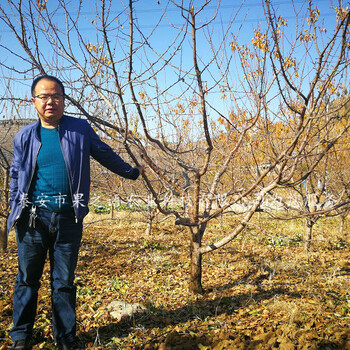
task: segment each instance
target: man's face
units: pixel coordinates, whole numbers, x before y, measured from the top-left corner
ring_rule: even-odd
[[[32,97],[32,101],[35,109],[36,109],[42,125],[44,127],[51,128],[55,128],[58,126],[59,122],[63,115],[64,109],[64,98],[62,90],[60,86],[54,81],[48,80],[44,78],[37,83],[35,88],[34,95],[36,97]]]

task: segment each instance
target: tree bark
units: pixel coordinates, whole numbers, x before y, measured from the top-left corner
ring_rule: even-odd
[[[306,219],[305,238],[305,250],[309,250],[312,241],[313,227],[316,222],[317,219],[314,217],[309,217]],[[308,196],[308,200],[309,212],[311,213],[315,213],[317,209],[318,200],[319,196],[316,195],[318,194],[313,193],[309,195]]]
[[[7,221],[5,218],[1,218],[3,219],[0,219],[0,249],[1,251],[5,251],[7,248]]]
[[[312,240],[313,229],[314,221],[311,219],[313,218],[308,218],[306,222],[305,235],[305,250],[308,251],[310,247]]]
[[[339,232],[341,236],[343,236],[344,230],[345,229],[345,225],[346,217],[347,213],[344,215],[340,215],[340,221]]]
[[[150,236],[152,232],[153,222],[153,218],[149,216],[147,218],[147,225],[145,233],[146,235]]]
[[[202,280],[202,253],[200,252],[201,244],[201,239],[200,229],[196,227],[196,233],[193,233],[193,229],[191,229],[191,244],[190,249],[191,255],[190,253],[191,258],[190,273],[189,290],[194,293],[203,293]]]

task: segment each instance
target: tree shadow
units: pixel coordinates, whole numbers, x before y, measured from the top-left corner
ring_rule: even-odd
[[[302,298],[302,294],[293,292],[289,289],[287,285],[281,285],[267,289],[265,282],[272,278],[276,272],[274,268],[273,264],[265,263],[264,260],[254,254],[247,254],[233,250],[229,254],[241,254],[243,259],[250,262],[251,269],[242,276],[231,282],[209,288],[204,294],[204,298],[199,298],[193,302],[176,309],[167,309],[150,305],[146,305],[147,311],[134,313],[131,317],[124,318],[120,321],[112,322],[101,327],[90,330],[86,332],[81,332],[79,337],[86,343],[93,343],[98,340],[99,344],[105,344],[113,342],[113,338],[123,339],[139,331],[145,331],[155,329],[162,330],[161,332],[157,331],[153,339],[164,341],[174,330],[173,326],[185,324],[194,320],[199,320],[203,321],[203,327],[208,327],[207,318],[217,319],[218,328],[221,320],[226,318],[218,316],[228,316],[237,315],[237,323],[239,320],[239,309],[245,309],[252,304],[259,304],[264,301],[273,300],[281,296],[287,296],[296,300]],[[221,292],[228,291],[238,285],[243,285],[248,284],[253,285],[256,289],[255,293],[250,292],[220,297],[212,300],[205,300],[205,295],[215,291]],[[320,349],[342,349],[342,347],[335,342],[326,343],[319,340],[315,339],[315,346]],[[242,333],[239,340],[248,345],[241,349],[253,349],[258,347],[258,343],[254,340],[247,338]],[[224,324],[229,329],[234,329],[236,325],[235,317],[230,317],[230,324]],[[201,343],[211,345],[212,338],[208,331],[206,337]],[[119,246],[115,252],[130,248],[119,243]],[[185,340],[191,344],[192,339]],[[198,348],[194,345],[193,349]]]
[[[221,315],[232,315],[238,312],[239,309],[246,307],[254,301],[258,303],[264,300],[269,300],[277,296],[284,295],[288,295],[294,298],[301,298],[300,293],[292,293],[286,288],[273,288],[268,290],[259,290],[255,293],[248,293],[239,295],[222,297],[211,300],[198,300],[173,310],[154,307],[153,305],[147,305],[147,311],[135,313],[131,317],[127,317],[118,322],[113,322],[96,330],[96,329],[81,333],[81,338],[86,341],[90,341],[98,335],[99,341],[103,344],[110,341],[113,337],[120,338],[126,338],[130,334],[140,329],[162,329],[168,326],[173,326],[197,319],[204,320],[210,317],[216,318]],[[222,290],[231,288],[234,285],[227,284],[219,288]],[[258,276],[255,283],[260,283]]]

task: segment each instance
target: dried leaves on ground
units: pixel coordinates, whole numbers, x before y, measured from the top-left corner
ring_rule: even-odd
[[[203,261],[203,285],[206,293],[194,296],[188,292],[187,285],[190,266],[187,231],[168,222],[154,228],[152,236],[145,236],[145,226],[130,215],[120,215],[120,219],[97,222],[86,227],[76,274],[77,298],[78,335],[87,348],[104,349],[160,349],[164,350],[209,349],[350,349],[350,260],[349,255],[350,239],[346,232],[339,235],[336,220],[320,222],[316,228],[314,242],[309,252],[305,252],[301,237],[303,225],[293,225],[260,218],[239,237],[224,248],[204,256]],[[17,263],[15,237],[11,232],[8,249],[0,258],[0,349],[8,349],[11,343],[9,332],[11,326],[13,291]],[[39,295],[37,318],[33,337],[34,349],[54,349],[51,326],[49,269],[46,264]],[[143,305],[133,315],[120,320],[112,318],[107,306],[114,301],[123,301]],[[211,223],[206,236],[208,243],[224,233],[230,228],[229,221]],[[89,216],[88,221],[97,218]]]

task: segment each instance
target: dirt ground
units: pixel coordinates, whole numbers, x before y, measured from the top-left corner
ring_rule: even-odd
[[[242,235],[224,248],[203,256],[203,286],[206,292],[201,295],[192,295],[187,288],[190,264],[187,231],[167,221],[154,229],[152,236],[145,236],[145,224],[136,221],[135,213],[117,214],[118,220],[99,221],[85,228],[79,263],[76,274],[77,298],[78,336],[87,348],[104,349],[158,349],[162,350],[225,349],[280,349],[284,350],[305,349],[350,349],[350,260],[349,255],[350,239],[346,232],[339,235],[336,222],[320,221],[315,230],[314,244],[307,253],[301,238],[303,224],[283,223],[261,218],[247,229]],[[17,263],[15,238],[13,231],[9,239],[8,250],[0,256],[0,350],[8,349],[11,343],[9,332],[11,326],[13,291]],[[47,264],[44,274],[40,291],[37,318],[33,337],[34,349],[54,349],[51,328],[49,270]],[[108,304],[116,300],[142,304],[145,309],[119,321],[112,318],[107,309]],[[207,242],[213,241],[227,232],[234,223],[215,222],[208,227]],[[87,220],[100,220],[105,216],[91,217]]]

